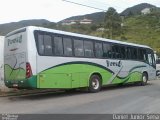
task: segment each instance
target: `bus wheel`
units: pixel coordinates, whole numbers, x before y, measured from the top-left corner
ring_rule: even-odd
[[[88,87],[89,92],[96,93],[94,92],[99,92],[101,88],[102,84],[101,86],[101,80],[99,76],[97,75],[92,75],[90,78],[89,85],[89,89]]]
[[[144,74],[143,72],[142,77],[141,85],[144,86],[147,84],[148,78],[147,74],[145,72]]]

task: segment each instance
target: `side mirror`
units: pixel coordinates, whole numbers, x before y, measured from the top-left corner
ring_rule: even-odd
[[[160,70],[157,70],[156,72],[156,76],[160,76]]]

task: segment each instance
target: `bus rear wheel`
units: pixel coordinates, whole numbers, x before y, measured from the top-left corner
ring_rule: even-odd
[[[147,84],[148,78],[147,74],[145,72],[144,74],[143,72],[142,77],[141,85],[144,86]]]
[[[101,80],[99,76],[97,75],[92,75],[90,78],[89,85],[89,89],[88,87],[89,92],[93,93],[101,91],[100,90],[102,85],[101,84]]]

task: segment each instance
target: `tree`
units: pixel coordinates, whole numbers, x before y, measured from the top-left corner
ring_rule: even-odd
[[[103,36],[106,36],[107,33],[109,35],[107,37],[112,39],[113,38],[116,36],[121,35],[121,25],[122,21],[120,16],[116,11],[114,8],[110,7],[106,13],[105,16],[104,22],[104,26],[106,30],[104,33],[105,35]]]
[[[130,17],[134,15],[135,14],[131,11],[129,11],[128,16]]]

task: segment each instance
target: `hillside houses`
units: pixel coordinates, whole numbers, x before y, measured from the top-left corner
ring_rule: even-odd
[[[145,14],[143,15],[151,13],[151,8],[146,8],[142,10],[141,13],[141,14]]]
[[[92,24],[93,21],[90,19],[83,19],[81,20],[64,20],[62,23],[62,25],[68,25],[81,24]]]

